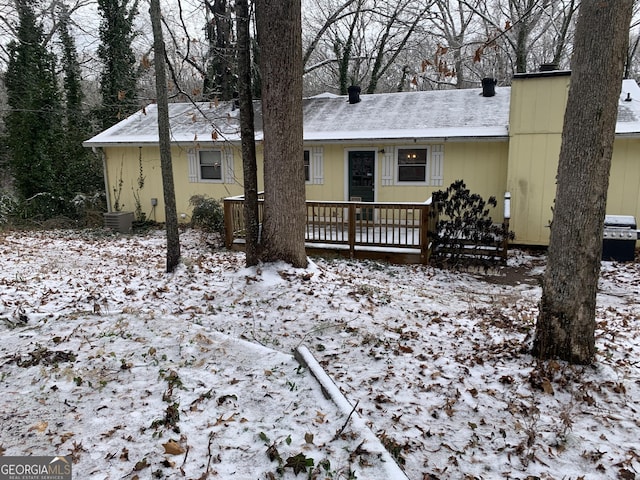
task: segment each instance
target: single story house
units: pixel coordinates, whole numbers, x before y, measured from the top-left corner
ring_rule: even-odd
[[[505,192],[511,193],[511,228],[515,233],[515,244],[548,245],[563,120],[571,75],[567,70],[515,75],[511,87],[495,87],[490,83],[486,89],[447,90],[363,95],[356,98],[326,94],[304,99],[304,158],[308,199],[344,201],[356,197],[365,201],[388,202],[424,202],[435,191],[445,188],[455,180],[463,179],[472,192],[501,199]],[[169,105],[175,190],[179,216],[188,221],[190,213],[189,199],[196,194],[218,199],[243,194],[242,166],[238,111],[232,102],[176,103]],[[84,146],[93,148],[103,158],[109,210],[142,211],[148,219],[164,221],[164,212],[158,142],[156,105],[149,106],[85,142]],[[634,80],[623,80],[610,180],[607,214],[640,216],[640,88]],[[261,120],[256,102],[256,138],[258,145],[258,173],[261,178]],[[501,201],[492,216],[496,222],[502,220],[503,206]]]

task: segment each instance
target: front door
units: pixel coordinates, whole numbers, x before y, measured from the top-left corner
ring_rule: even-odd
[[[375,175],[375,151],[372,150],[368,151],[348,151],[348,158],[349,186],[349,200],[356,200],[368,202],[372,202],[376,199],[374,197]],[[363,213],[366,219],[372,215],[372,209],[365,209]]]
[[[375,174],[374,170],[375,162],[375,151],[348,151],[349,175],[349,199],[354,197],[359,198],[363,201],[374,202],[374,194]]]

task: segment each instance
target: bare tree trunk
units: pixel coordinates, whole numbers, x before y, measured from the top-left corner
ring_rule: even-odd
[[[352,58],[353,40],[355,29],[361,14],[362,0],[358,0],[357,9],[354,13],[352,21],[349,28],[349,33],[345,43],[339,38],[334,39],[334,47],[336,58],[338,59],[339,73],[339,89],[341,95],[346,95],[348,92],[348,87],[353,83],[349,81],[349,66]]]
[[[543,360],[556,357],[573,363],[586,364],[595,360],[595,316],[597,284],[600,270],[604,219],[616,120],[633,0],[582,0],[575,37],[571,82],[565,116],[557,179],[557,190],[548,256],[548,265],[544,276],[542,297],[533,349],[533,353]]]
[[[529,33],[528,30],[528,26],[526,22],[522,22],[517,27],[517,32],[515,46],[515,59],[516,73],[526,73],[527,69],[527,64],[528,46],[527,42]]]
[[[556,46],[554,50],[554,56],[551,63],[556,65],[560,64],[563,54],[569,40],[569,32],[574,14],[575,14],[578,8],[575,0],[569,0],[569,5],[562,9],[563,14],[561,26],[558,33]]]
[[[262,85],[262,111],[264,130],[264,167],[265,199],[262,238],[263,250],[261,258],[268,262],[282,260],[296,267],[306,267],[305,234],[306,213],[303,150],[302,103],[301,0],[256,0],[256,11]]]
[[[156,84],[158,117],[158,126],[161,168],[163,184],[163,197],[165,206],[167,249],[167,259],[166,272],[173,272],[180,261],[180,246],[176,203],[173,176],[171,152],[168,104],[167,85],[165,67],[165,50],[162,32],[159,0],[150,0],[150,13],[153,31],[154,43]]]
[[[385,31],[381,38],[371,74],[369,85],[367,86],[366,93],[371,94],[375,93],[379,81],[396,60],[399,54],[403,51],[405,46],[413,34],[417,26],[422,20],[423,15],[427,12],[431,5],[426,7],[416,14],[414,20],[408,27],[399,44],[393,46],[393,48],[389,48],[388,45],[393,27],[397,24],[401,22],[400,16],[406,5],[398,5],[397,9],[389,17],[385,26]],[[385,57],[388,57],[385,61]]]
[[[307,47],[303,57],[303,68],[305,67],[321,39],[322,35],[326,32],[328,28],[335,24],[337,20],[343,16],[343,11],[347,9],[352,4],[358,0],[346,0],[343,4],[338,7],[335,12],[334,11],[320,28],[313,39]]]
[[[243,167],[244,189],[244,216],[246,232],[245,242],[246,266],[253,266],[259,263],[259,224],[258,201],[258,181],[255,142],[254,119],[252,92],[252,69],[249,12],[248,0],[236,0],[237,48],[238,80]]]
[[[209,45],[207,74],[204,80],[203,90],[206,98],[218,97],[223,100],[231,100],[236,89],[236,81],[234,73],[235,62],[234,53],[231,11],[228,6],[228,0],[205,0],[205,6],[212,15],[212,19],[207,25],[207,34]]]

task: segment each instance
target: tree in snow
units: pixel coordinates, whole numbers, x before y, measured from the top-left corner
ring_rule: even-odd
[[[5,79],[10,109],[5,118],[10,159],[10,166],[17,190],[25,199],[41,193],[56,194],[55,177],[58,140],[61,132],[61,104],[56,80],[55,65],[55,58],[45,46],[43,32],[38,23],[30,0],[18,0],[16,4],[19,20],[16,39],[9,44],[9,61]]]
[[[245,200],[244,205],[244,215],[246,234],[246,240],[245,249],[247,266],[255,266],[259,261],[259,221],[258,198],[258,181],[255,139],[254,116],[252,92],[252,71],[249,0],[235,0],[237,32],[238,36],[237,49],[238,73],[238,86],[243,167],[244,191]]]
[[[158,128],[163,189],[163,197],[165,209],[167,243],[166,272],[173,272],[180,262],[180,248],[176,202],[171,153],[171,144],[169,120],[167,85],[165,66],[165,48],[162,31],[161,20],[161,11],[159,0],[151,0],[150,15],[152,23],[154,42],[156,84],[158,116]]]
[[[236,48],[233,33],[232,9],[227,0],[204,0],[207,16],[211,15],[207,22],[206,29],[206,35],[209,45],[208,62],[204,84],[204,92],[205,98],[211,99],[215,97],[224,100],[232,99],[237,87],[236,63]]]
[[[100,81],[100,89],[102,96],[102,106],[99,112],[101,122],[104,129],[108,128],[137,110],[137,78],[136,59],[132,47],[132,43],[134,38],[133,23],[137,10],[137,0],[132,3],[128,0],[98,0],[98,8],[102,17],[99,32],[101,41],[97,52],[103,64]]]
[[[577,26],[571,67],[572,75],[565,116],[557,179],[557,189],[548,256],[548,264],[543,281],[543,290],[533,351],[541,360],[556,357],[575,363],[585,364],[595,360],[595,314],[597,285],[600,271],[604,220],[610,169],[622,75],[627,51],[629,27],[634,0],[582,0]]]
[[[296,267],[307,267],[307,258],[305,248],[306,200],[303,154],[301,8],[300,0],[256,0],[256,15],[260,56],[259,64],[262,82],[262,109],[264,136],[264,184],[265,190],[262,238],[262,259],[266,261],[286,261]]]

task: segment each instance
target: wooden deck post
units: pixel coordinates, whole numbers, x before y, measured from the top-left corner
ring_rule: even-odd
[[[348,210],[348,241],[350,258],[354,258],[355,254],[356,225],[356,207],[354,203],[349,203]]]
[[[422,264],[427,264],[430,258],[429,237],[428,233],[429,229],[429,217],[430,205],[426,205],[421,208],[420,231],[420,259]]]
[[[225,244],[226,248],[230,249],[233,244],[233,236],[235,227],[233,223],[233,200],[225,198],[223,202],[225,234]]]
[[[426,227],[428,256],[427,261],[428,262],[433,254],[434,244],[432,237],[434,233],[435,234],[438,227],[439,217],[439,205],[433,202],[431,197],[426,202],[427,225]]]

